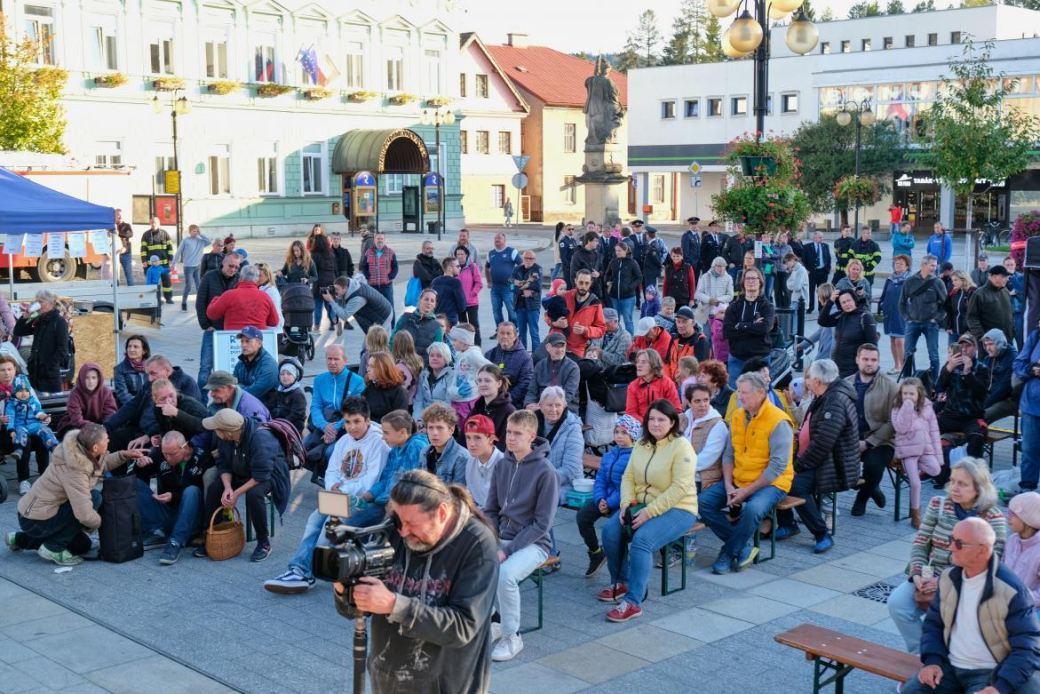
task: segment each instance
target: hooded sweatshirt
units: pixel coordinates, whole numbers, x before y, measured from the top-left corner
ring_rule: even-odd
[[[75,386],[69,395],[66,415],[58,427],[59,431],[82,427],[87,422],[102,423],[118,409],[114,395],[105,383],[100,366],[95,363],[88,362],[83,364],[79,371]],[[88,390],[85,383],[86,375],[92,371],[98,372],[98,384],[92,392]]]
[[[382,694],[433,694],[443,692],[459,694],[477,694],[488,691],[490,684],[490,619],[497,589],[499,565],[496,554],[495,539],[490,529],[463,504],[456,503],[458,518],[437,545],[427,552],[412,552],[395,532],[389,538],[396,551],[393,566],[383,582],[397,595],[391,614],[373,616],[368,668],[373,691]]]
[[[503,459],[496,465],[484,510],[500,540],[510,543],[501,549],[507,557],[531,545],[536,545],[548,553],[550,549],[549,533],[552,527],[558,503],[558,482],[556,471],[548,461],[549,443],[543,437],[537,437],[534,441],[531,452],[518,462],[513,452],[507,451]]]
[[[362,439],[356,440],[347,432],[337,442],[331,455],[325,477],[326,490],[355,495],[371,490],[379,478],[389,453],[389,448],[383,439],[381,426],[370,421],[368,431]]]

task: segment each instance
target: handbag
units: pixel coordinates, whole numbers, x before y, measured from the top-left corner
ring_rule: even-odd
[[[404,301],[404,306],[417,306],[422,289],[421,281],[416,277],[413,276],[409,281],[407,285]]]
[[[213,514],[206,535],[206,548],[207,554],[213,561],[221,561],[233,558],[239,555],[245,546],[245,531],[237,508],[230,509],[218,508]],[[221,512],[226,515],[218,524],[218,516]]]
[[[603,409],[607,412],[612,413],[621,413],[625,412],[627,404],[627,392],[629,387],[629,383],[612,384],[608,383],[606,386],[606,402]]]

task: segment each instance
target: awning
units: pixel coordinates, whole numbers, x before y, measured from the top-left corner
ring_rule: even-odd
[[[0,167],[0,234],[41,234],[49,232],[102,230],[115,228],[115,210],[78,199],[47,187]]]
[[[335,173],[352,175],[362,171],[367,171],[377,174],[385,173],[406,174],[426,174],[430,169],[428,152],[422,138],[409,129],[390,129],[386,130],[353,130],[346,133],[340,138],[333,153],[332,168]]]

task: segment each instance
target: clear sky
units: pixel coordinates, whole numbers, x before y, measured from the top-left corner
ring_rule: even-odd
[[[461,11],[456,28],[461,32],[476,31],[487,44],[505,43],[508,32],[528,33],[531,44],[544,45],[569,53],[584,51],[592,53],[621,51],[627,34],[635,26],[638,16],[648,4],[621,0],[460,0],[458,6]],[[664,38],[668,38],[680,4],[680,0],[656,0],[652,4],[659,21],[659,28]],[[812,3],[818,17],[829,4],[837,18],[844,18],[856,0],[819,0]],[[903,0],[908,10],[917,0]],[[936,7],[945,7],[949,1],[937,0]],[[722,21],[725,28],[732,19],[728,18]],[[883,7],[885,0],[879,0]]]

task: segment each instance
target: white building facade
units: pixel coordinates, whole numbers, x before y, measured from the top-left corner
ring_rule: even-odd
[[[961,55],[966,38],[978,42],[994,40],[991,67],[1018,81],[1009,105],[1040,115],[1040,21],[1040,12],[1009,6],[992,6],[819,23],[820,42],[815,51],[804,56],[793,55],[783,42],[784,30],[773,31],[769,69],[769,112],[765,120],[765,130],[785,135],[850,101],[869,104],[877,117],[892,120],[911,144],[917,139],[920,116],[931,108],[950,59]],[[755,130],[753,107],[753,64],[750,58],[719,63],[634,70],[629,73],[629,110],[630,128],[628,160],[642,205],[654,205],[654,218],[664,220],[673,204],[670,192],[678,196],[675,219],[712,217],[711,195],[720,191],[726,178],[725,151],[730,140]],[[964,202],[939,186],[927,171],[893,171],[892,194],[860,214],[861,221],[878,220],[883,229],[888,227],[888,207],[894,202],[905,209],[917,229],[930,229],[935,220],[962,229],[965,223]],[[995,218],[1005,223],[1040,202],[1040,179],[1031,169],[976,198],[976,224]],[[699,163],[701,187],[694,187],[690,164]]]

